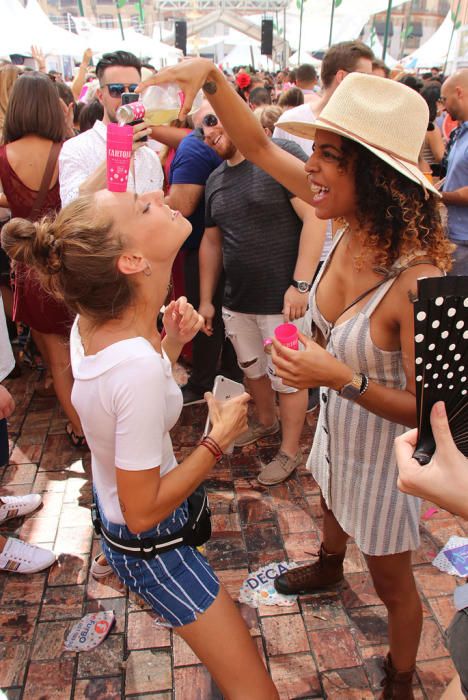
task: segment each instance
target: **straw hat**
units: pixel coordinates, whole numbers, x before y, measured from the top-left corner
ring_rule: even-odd
[[[427,190],[441,196],[418,167],[418,158],[427,130],[429,119],[429,110],[426,102],[417,92],[398,82],[372,75],[351,72],[339,85],[314,123],[293,122],[283,121],[279,124],[284,131],[306,139],[314,139],[317,129],[329,131],[358,142],[392,167]]]

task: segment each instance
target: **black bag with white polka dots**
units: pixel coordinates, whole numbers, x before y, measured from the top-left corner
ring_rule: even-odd
[[[430,413],[433,406],[437,401],[444,401],[452,434],[457,447],[464,455],[468,457],[468,276],[450,276],[444,277],[419,279],[417,298],[414,303],[415,353],[415,369],[418,427],[418,439],[414,457],[421,464],[428,464],[435,450],[435,444],[430,423]]]

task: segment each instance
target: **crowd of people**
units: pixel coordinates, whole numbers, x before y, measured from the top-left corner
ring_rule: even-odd
[[[46,370],[44,391],[54,391],[68,420],[66,433],[74,448],[91,450],[94,497],[102,535],[102,550],[91,564],[96,579],[112,572],[150,604],[162,625],[171,626],[195,651],[227,698],[279,697],[238,610],[188,533],[194,521],[192,495],[234,442],[239,448],[281,431],[279,452],[259,470],[258,482],[269,487],[286,480],[303,461],[300,440],[307,410],[319,406],[318,422],[307,465],[320,487],[323,516],[322,542],[315,562],[280,575],[274,585],[283,594],[311,593],[342,584],[347,541],[352,537],[364,555],[378,595],[388,611],[388,647],[381,699],[410,700],[422,622],[422,607],[411,566],[412,552],[419,547],[420,495],[466,517],[467,461],[451,440],[443,405],[434,406],[432,419],[438,448],[430,466],[422,468],[411,458],[416,422],[413,304],[418,278],[468,273],[468,172],[467,167],[468,69],[444,78],[434,72],[422,77],[392,74],[363,42],[355,41],[332,45],[323,58],[319,79],[311,64],[273,76],[243,68],[228,77],[208,60],[196,59],[156,72],[125,51],[103,55],[88,83],[89,51],[70,87],[40,70],[22,73],[12,65],[0,67],[0,108],[4,125],[0,155],[1,205],[4,209],[1,291],[9,328],[0,307],[1,380],[15,367],[9,343],[32,343]],[[176,81],[186,95],[180,118],[168,126],[134,125],[132,165],[126,194],[106,190],[106,129],[115,120],[122,94]],[[211,430],[179,465],[169,436],[184,407],[207,400]],[[27,574],[52,565],[55,554],[13,538],[0,538],[0,569]],[[454,680],[451,697],[468,697],[467,606],[460,608],[450,632],[451,651],[461,677]],[[40,495],[0,498],[0,522],[38,509]],[[244,394],[221,404],[210,394],[219,373],[246,386]],[[10,394],[0,386],[0,447],[3,464],[8,461],[7,418],[15,408]],[[285,348],[273,335],[283,321],[297,326],[302,351]],[[191,368],[188,383],[179,389],[171,372],[180,355]],[[193,116],[188,111],[199,88],[205,99]],[[255,417],[247,423],[248,399],[252,399]]]

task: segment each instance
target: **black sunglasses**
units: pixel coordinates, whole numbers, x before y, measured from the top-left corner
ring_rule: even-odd
[[[101,88],[107,87],[109,92],[110,96],[114,98],[120,98],[123,93],[126,92],[134,93],[138,84],[136,83],[132,84],[114,83],[109,83],[107,84],[101,85]]]
[[[201,135],[203,139],[205,138],[204,129],[203,131],[203,126],[212,127],[216,127],[219,123],[219,121],[215,114],[210,113],[210,114],[205,115],[202,120],[202,125],[200,128]]]
[[[211,113],[206,115],[205,115],[202,120],[202,125],[205,126],[210,127],[214,127],[218,125],[219,121],[216,115]]]

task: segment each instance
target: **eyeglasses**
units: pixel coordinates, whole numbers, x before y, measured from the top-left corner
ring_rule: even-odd
[[[447,104],[446,103],[447,97],[443,96],[440,96],[438,100],[438,102],[439,102],[443,105]]]
[[[123,93],[126,92],[134,93],[137,87],[137,83],[130,84],[116,83],[107,83],[109,84],[104,84],[100,86],[101,88],[108,87],[109,95],[114,98],[120,98]]]

